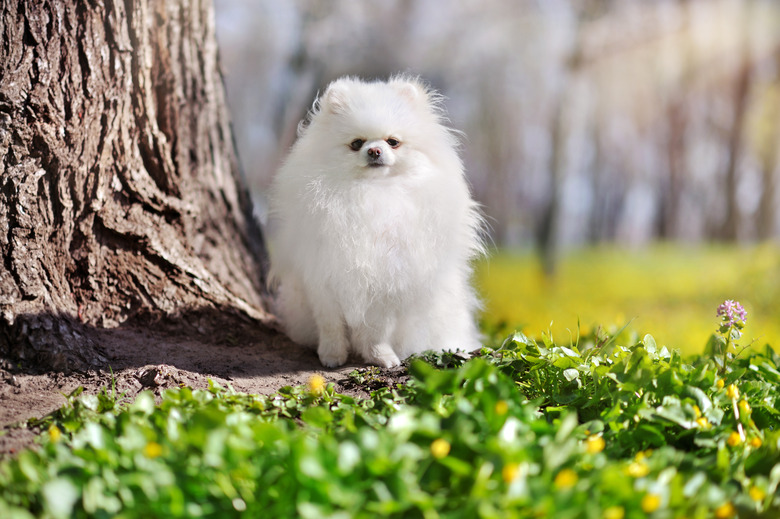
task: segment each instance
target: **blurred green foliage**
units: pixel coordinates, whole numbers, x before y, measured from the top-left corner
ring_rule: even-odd
[[[532,336],[549,333],[560,343],[574,342],[578,333],[586,333],[598,325],[614,331],[628,324],[627,329],[641,335],[651,332],[659,344],[678,349],[687,354],[701,352],[716,322],[715,307],[726,299],[737,299],[747,308],[749,327],[741,344],[762,348],[765,344],[780,345],[780,247],[768,245],[744,247],[727,246],[687,247],[676,245],[658,245],[634,251],[610,247],[573,251],[562,255],[556,275],[550,279],[543,275],[537,258],[529,253],[498,252],[478,265],[476,281],[485,303],[484,326],[489,332],[503,336],[516,328]]]

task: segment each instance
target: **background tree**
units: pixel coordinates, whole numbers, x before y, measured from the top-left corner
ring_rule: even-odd
[[[237,163],[218,64],[211,0],[136,0],[93,2],[74,0],[8,0],[0,8],[0,306],[0,353],[59,368],[103,363],[90,332],[134,320],[170,317],[186,320],[197,314],[199,325],[237,318],[266,321],[263,298],[265,254],[260,229],[254,222]]]

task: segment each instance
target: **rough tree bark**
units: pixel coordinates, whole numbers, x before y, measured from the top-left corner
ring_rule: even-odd
[[[263,297],[265,254],[260,230],[251,217],[250,203],[240,178],[217,60],[213,7],[210,0],[6,0],[0,7],[0,300],[0,354],[59,369],[99,365],[104,361],[89,332],[137,319],[180,318],[209,312],[218,317],[266,320]]]

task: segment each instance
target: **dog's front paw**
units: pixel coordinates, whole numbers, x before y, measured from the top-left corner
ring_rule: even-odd
[[[323,350],[321,347],[318,351],[318,355],[322,365],[328,368],[333,368],[341,366],[347,362],[348,352],[345,350],[341,351],[337,350]]]
[[[385,368],[389,368],[400,365],[401,361],[391,346],[386,343],[380,343],[370,348],[366,354],[365,359],[368,363]]]

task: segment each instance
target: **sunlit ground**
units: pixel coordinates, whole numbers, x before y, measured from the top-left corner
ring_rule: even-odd
[[[484,327],[489,330],[503,326],[502,332],[518,329],[536,338],[550,331],[558,345],[575,341],[578,322],[582,333],[598,326],[615,331],[630,321],[629,329],[641,335],[649,333],[655,337],[657,344],[679,349],[685,354],[701,352],[717,326],[716,307],[726,299],[737,299],[748,311],[747,325],[741,344],[763,347],[767,342],[780,351],[780,247],[767,245],[750,247],[709,247],[690,248],[659,244],[646,250],[630,251],[614,248],[598,248],[571,252],[562,256],[556,276],[548,280],[542,275],[537,258],[530,253],[497,252],[477,267],[476,282],[485,304]]]

